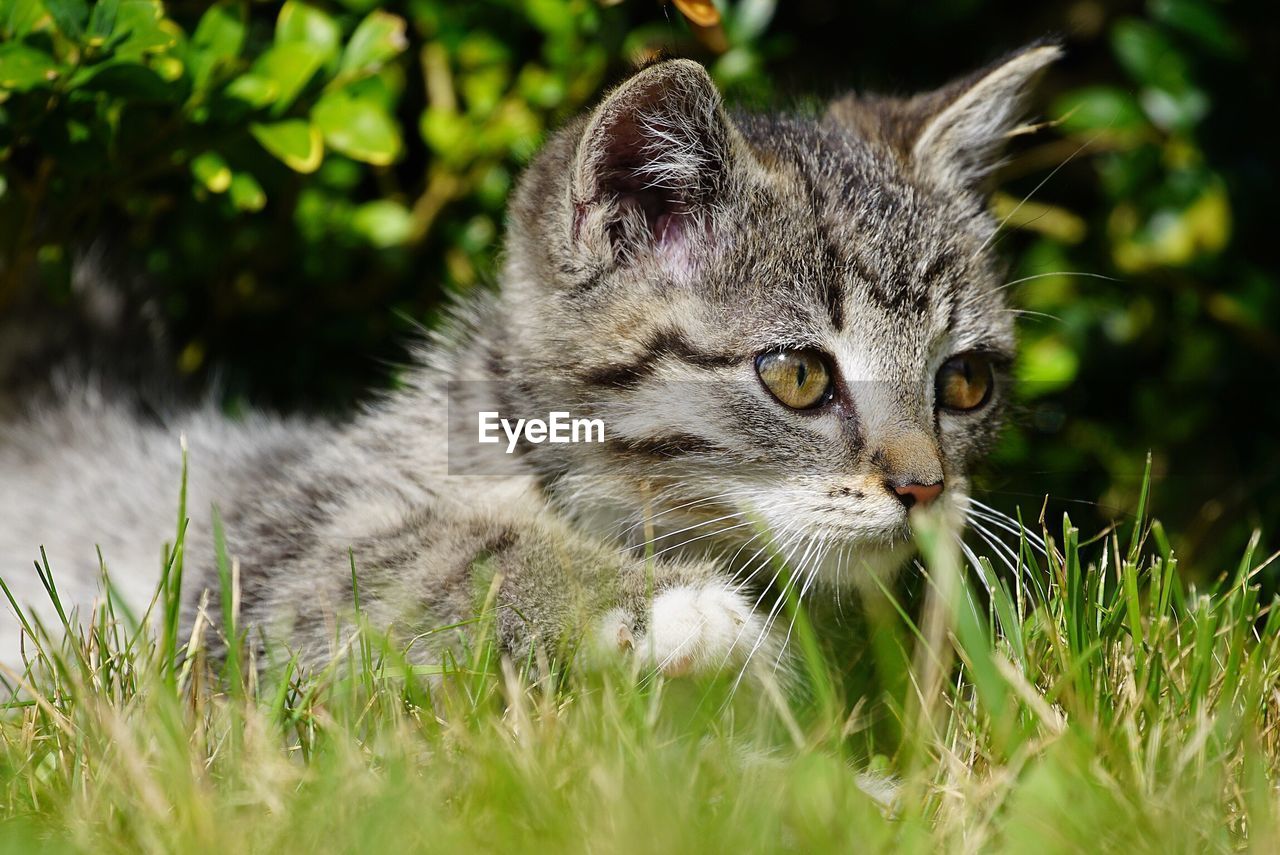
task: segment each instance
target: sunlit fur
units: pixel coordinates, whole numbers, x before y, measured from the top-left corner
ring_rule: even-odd
[[[906,100],[847,96],[819,116],[729,114],[702,67],[684,60],[644,68],[548,142],[513,197],[500,291],[460,307],[454,324],[427,347],[402,388],[340,427],[256,415],[230,423],[210,409],[139,422],[127,406],[78,389],[6,423],[0,447],[0,571],[24,602],[42,598],[30,563],[44,543],[67,602],[90,600],[98,571],[95,543],[138,612],[158,572],[162,541],[173,540],[179,433],[187,433],[191,448],[188,625],[204,588],[215,585],[208,509],[218,505],[240,570],[242,611],[260,648],[271,638],[315,661],[331,653],[353,604],[352,561],[368,622],[409,644],[411,659],[430,659],[452,634],[422,635],[430,627],[467,620],[487,600],[495,606],[498,637],[513,653],[586,637],[611,639],[622,652],[666,651],[652,663],[672,673],[781,656],[780,567],[803,595],[859,586],[900,566],[909,553],[907,511],[891,484],[944,482],[939,505],[956,527],[966,509],[967,471],[994,438],[1005,394],[1000,375],[992,402],[972,413],[952,414],[934,406],[934,376],[946,358],[975,349],[1006,366],[1015,345],[980,182],[1020,114],[1020,95],[1058,49],[1037,45],[932,94]],[[468,475],[463,448],[449,461],[445,428],[446,384],[460,379],[491,383],[505,411],[527,416],[562,409],[605,419],[607,443],[524,447],[510,476]],[[810,411],[789,410],[770,395],[755,376],[756,355],[789,346],[826,353],[836,376],[832,403]],[[6,660],[16,658],[17,627],[3,616]]]

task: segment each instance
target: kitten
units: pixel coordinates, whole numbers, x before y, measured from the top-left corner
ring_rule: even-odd
[[[968,489],[966,473],[997,432],[1015,340],[991,246],[995,229],[979,187],[1016,122],[1030,81],[1060,50],[1038,44],[934,92],[906,99],[847,95],[819,116],[729,114],[706,71],[689,60],[666,61],[644,68],[548,141],[513,196],[500,291],[465,305],[452,327],[424,349],[406,384],[344,426],[257,414],[232,422],[209,406],[148,421],[83,384],[3,425],[0,447],[0,570],[20,600],[37,605],[44,596],[30,565],[44,543],[65,599],[85,607],[95,592],[98,544],[123,596],[139,614],[156,585],[162,543],[172,538],[181,434],[190,445],[190,525],[186,537],[188,622],[204,589],[218,586],[208,508],[219,507],[239,573],[242,615],[259,645],[277,641],[312,662],[326,658],[353,608],[352,555],[366,618],[408,647],[411,661],[429,660],[452,640],[425,630],[468,620],[490,599],[498,641],[513,655],[586,638],[606,652],[638,655],[672,675],[779,657],[778,566],[785,560],[797,590],[857,588],[901,565],[910,552],[908,511],[932,503],[958,528]],[[577,443],[534,442],[481,444],[473,421],[486,406],[504,417],[567,411],[601,420],[604,436]],[[0,657],[18,659],[18,622],[0,617]]]

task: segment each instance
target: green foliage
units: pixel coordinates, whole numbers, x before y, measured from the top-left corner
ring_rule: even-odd
[[[131,0],[98,3],[4,0],[0,5],[0,298],[0,311],[35,272],[53,296],[66,292],[73,254],[99,237],[164,290],[164,308],[181,332],[180,368],[197,372],[238,340],[226,379],[233,393],[269,394],[280,400],[349,403],[377,369],[370,356],[397,353],[398,310],[414,318],[430,317],[446,289],[464,290],[491,276],[501,217],[513,177],[549,129],[593,98],[627,60],[691,38],[668,25],[659,30],[635,28],[626,8],[607,9],[587,0],[539,0],[535,2],[261,3],[227,0],[210,5]],[[727,21],[733,44],[719,77],[732,89],[760,81],[755,51],[773,4],[752,0]]]
[[[1119,69],[1111,81],[1066,88],[1050,99],[1046,113],[1058,126],[1046,139],[1025,149],[1006,172],[1012,183],[997,199],[997,208],[1024,230],[1019,264],[1011,276],[1015,304],[1034,313],[1023,325],[1022,389],[1030,414],[997,463],[1003,470],[1032,468],[1044,486],[1018,478],[1020,489],[1100,502],[1098,520],[1132,508],[1140,474],[1130,463],[1151,448],[1157,481],[1175,479],[1162,493],[1188,550],[1221,558],[1256,525],[1280,522],[1280,506],[1269,496],[1280,474],[1280,458],[1265,426],[1280,416],[1263,378],[1280,363],[1276,273],[1262,264],[1264,237],[1246,213],[1264,202],[1254,182],[1277,172],[1260,154],[1270,144],[1256,136],[1247,88],[1254,71],[1243,25],[1228,18],[1231,8],[1203,0],[1150,2],[1143,17],[1120,15],[1100,23],[1096,35],[1099,55]],[[1031,200],[1015,213],[1014,205],[1034,190]],[[1047,178],[1043,170],[1061,165],[1061,171]]]

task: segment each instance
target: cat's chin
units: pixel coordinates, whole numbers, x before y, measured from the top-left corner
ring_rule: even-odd
[[[832,549],[816,567],[815,577],[826,586],[847,590],[854,590],[864,594],[879,591],[891,582],[917,552],[908,530],[905,538],[896,538],[894,544],[852,541]]]
[[[873,532],[858,530],[843,538],[837,534],[835,543],[817,563],[817,579],[839,588],[858,590],[863,593],[880,590],[883,584],[889,583],[917,554],[916,525],[947,538],[959,538],[964,529],[962,503],[955,498],[961,495],[958,490],[953,496],[924,511],[914,511],[903,515],[900,521]],[[824,537],[831,538],[833,533],[825,532]]]
[[[730,570],[744,587],[765,588],[778,584],[781,564],[786,564],[788,574],[806,593],[813,588],[853,590],[862,593],[875,591],[888,584],[918,552],[909,528],[905,525],[891,537],[885,531],[873,537],[833,537],[831,532],[790,539],[786,543],[776,545],[770,556],[753,542],[726,551]]]

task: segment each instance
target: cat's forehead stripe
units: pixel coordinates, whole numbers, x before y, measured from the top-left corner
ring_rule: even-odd
[[[785,161],[792,167],[815,228],[816,253],[822,282],[817,283],[833,327],[842,332],[848,311],[857,311],[860,291],[883,310],[922,317],[927,314],[940,287],[949,286],[956,256],[948,247],[936,248],[943,235],[930,234],[931,224],[913,190],[888,168],[868,170],[844,136],[831,140],[815,132],[806,139],[807,145],[787,146]],[[858,292],[848,291],[851,284]]]
[[[673,327],[661,327],[646,335],[640,350],[631,360],[623,362],[608,362],[594,367],[583,373],[581,380],[593,386],[623,389],[634,388],[654,372],[661,361],[670,358],[699,368],[712,369],[731,367],[741,362],[742,357],[738,354],[716,352],[695,346],[683,332]]]

